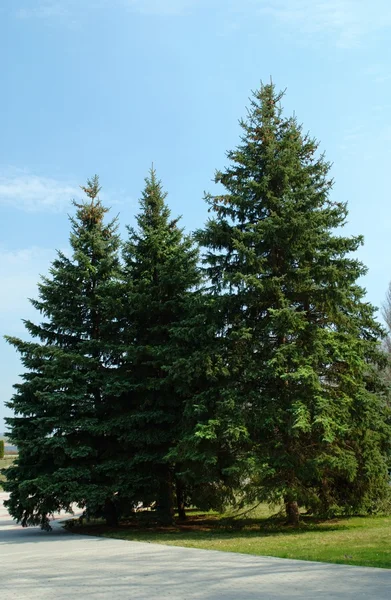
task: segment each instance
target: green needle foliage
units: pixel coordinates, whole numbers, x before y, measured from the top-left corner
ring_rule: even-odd
[[[174,380],[173,366],[186,350],[186,343],[180,330],[182,323],[189,318],[191,299],[200,281],[197,250],[191,237],[183,235],[183,231],[178,227],[178,219],[171,219],[169,210],[165,202],[166,195],[152,168],[141,199],[136,229],[129,228],[129,237],[124,247],[124,308],[123,319],[125,360],[121,370],[126,372],[127,393],[124,398],[124,408],[118,420],[113,422],[113,429],[119,435],[127,461],[127,468],[120,485],[120,495],[148,503],[155,500],[162,520],[170,521],[173,513],[174,488],[177,487],[178,501],[183,508],[182,493],[179,478],[180,467],[168,457],[169,451],[178,443],[183,419],[183,395]]]
[[[389,492],[391,423],[388,378],[383,374],[387,358],[380,345],[383,332],[358,282],[367,270],[354,256],[363,238],[342,235],[347,216],[347,205],[331,200],[330,164],[318,152],[318,143],[303,131],[296,119],[283,117],[280,95],[270,83],[254,93],[239,146],[228,154],[229,166],[215,176],[222,193],[206,196],[212,216],[195,238],[205,249],[203,274],[198,264],[198,248],[171,217],[162,186],[153,169],[146,181],[135,229],[129,228],[121,265],[116,220],[105,224],[106,208],[99,202],[99,180],[95,176],[83,189],[87,197],[71,220],[71,257],[59,252],[48,277],[41,278],[38,299],[31,302],[44,319],[40,324],[24,321],[30,339],[6,338],[19,351],[25,371],[8,405],[15,415],[7,420],[11,441],[18,447],[19,457],[7,470],[5,488],[10,493],[7,509],[21,524],[49,527],[49,514],[77,504],[92,515],[104,515],[111,526],[132,511],[137,502],[155,503],[162,522],[172,522],[175,498],[180,517],[184,517],[186,503],[205,509],[246,502],[284,503],[289,521],[296,523],[302,507],[317,514],[374,512]]]
[[[10,429],[10,439],[18,446],[19,458],[7,472],[7,481],[3,486],[11,495],[7,505],[11,515],[24,525],[39,525],[49,529],[48,515],[61,509],[69,510],[74,502],[94,512],[100,510],[110,512],[114,490],[112,460],[117,451],[115,438],[108,436],[105,431],[105,421],[114,409],[121,384],[116,366],[116,351],[120,325],[116,315],[118,301],[119,261],[118,257],[119,239],[116,233],[116,220],[105,225],[104,218],[107,211],[98,199],[99,187],[98,177],[94,177],[83,189],[88,198],[83,204],[76,204],[76,217],[70,219],[72,226],[70,238],[72,257],[59,252],[48,277],[43,277],[39,287],[39,299],[30,301],[45,320],[38,325],[26,320],[25,326],[33,341],[11,338],[7,340],[19,351],[25,370],[21,384],[15,385],[16,393],[8,405],[14,412],[15,416],[6,420]]]
[[[304,132],[294,117],[284,118],[280,104],[281,96],[270,83],[254,93],[247,119],[241,122],[243,132],[240,145],[228,154],[230,166],[216,175],[216,182],[225,188],[222,194],[206,197],[213,215],[197,238],[208,251],[205,257],[218,327],[221,363],[217,391],[209,393],[211,405],[203,404],[205,423],[194,428],[194,446],[201,439],[225,439],[227,449],[234,450],[247,497],[277,501],[284,498],[289,519],[297,521],[299,505],[324,513],[341,508],[348,511],[369,510],[387,490],[390,431],[387,412],[376,367],[383,359],[377,343],[383,332],[374,317],[374,308],[364,300],[365,292],[356,282],[367,270],[352,255],[362,243],[362,237],[343,237],[339,232],[346,220],[347,205],[330,200],[330,166],[318,152],[318,143]]]

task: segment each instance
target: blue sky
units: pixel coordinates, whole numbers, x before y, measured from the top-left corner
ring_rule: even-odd
[[[272,77],[278,88],[288,88],[284,103],[286,114],[294,112],[307,130],[317,137],[333,166],[335,200],[348,201],[350,211],[347,232],[365,234],[365,245],[358,254],[370,271],[363,281],[370,301],[380,307],[391,276],[391,214],[389,176],[391,172],[391,4],[384,0],[0,0],[0,53],[2,65],[0,177],[0,333],[24,336],[22,318],[38,318],[26,299],[35,296],[39,274],[46,274],[56,248],[68,248],[70,199],[80,197],[78,186],[94,173],[99,173],[103,187],[102,197],[121,218],[121,227],[132,222],[145,175],[153,162],[169,194],[168,201],[174,214],[183,214],[183,224],[189,231],[203,224],[208,213],[202,199],[204,190],[213,191],[213,171],[226,165],[225,152],[237,144],[239,134],[238,119],[244,115],[250,91]],[[0,433],[3,429],[4,401],[9,398],[21,367],[15,350],[0,340]]]

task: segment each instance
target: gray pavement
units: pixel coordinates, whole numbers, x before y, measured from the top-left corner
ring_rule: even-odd
[[[391,570],[363,568],[235,554],[81,536],[65,532],[57,523],[51,533],[42,532],[37,528],[24,529],[14,524],[3,507],[4,494],[0,493],[0,600],[63,600],[67,599],[160,600],[255,600],[300,599],[305,600],[326,599],[355,600],[370,599],[389,600],[391,596]]]

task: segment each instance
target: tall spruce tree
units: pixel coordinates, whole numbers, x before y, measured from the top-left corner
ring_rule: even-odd
[[[362,237],[343,237],[338,230],[344,225],[347,214],[346,204],[331,201],[330,166],[318,152],[318,143],[302,131],[295,118],[284,118],[280,104],[281,96],[270,83],[254,93],[247,119],[240,122],[243,132],[240,145],[228,154],[230,166],[216,174],[216,182],[225,188],[225,193],[206,197],[213,215],[197,238],[208,251],[205,258],[218,327],[221,365],[218,388],[203,396],[203,424],[199,420],[193,431],[193,446],[199,446],[200,440],[225,439],[230,454],[234,453],[243,475],[242,480],[247,497],[275,501],[284,500],[290,522],[298,521],[300,505],[322,513],[338,508],[350,511],[368,509],[387,491],[390,434],[389,417],[375,366],[382,359],[378,342],[383,332],[374,317],[374,309],[365,299],[365,292],[356,282],[367,270],[352,254],[362,243]],[[201,403],[193,399],[199,415]]]
[[[382,378],[388,395],[388,402],[391,407],[391,284],[389,284],[384,302],[382,306],[382,316],[385,323],[386,333],[383,343],[383,349],[386,359],[386,365],[380,372]]]
[[[42,278],[39,288],[39,299],[30,301],[46,320],[38,324],[25,320],[25,327],[34,341],[27,341],[9,337],[8,341],[17,349],[26,370],[20,383],[15,385],[16,393],[8,404],[15,416],[7,419],[11,441],[18,446],[19,458],[7,472],[7,481],[4,486],[11,496],[6,505],[12,516],[24,525],[39,525],[49,529],[48,515],[61,509],[69,510],[73,502],[94,512],[101,510],[110,522],[115,521],[113,498],[116,489],[112,468],[112,460],[117,451],[115,438],[107,435],[105,424],[112,412],[120,382],[116,365],[116,357],[119,332],[118,308],[119,244],[116,221],[105,224],[104,220],[107,210],[99,200],[99,181],[96,175],[83,189],[89,199],[79,205],[75,201],[76,216],[70,219],[72,227],[70,238],[72,257],[59,252],[50,270],[50,275]]]
[[[136,229],[129,228],[129,237],[124,247],[124,297],[123,328],[125,333],[124,348],[124,360],[121,371],[125,373],[127,392],[124,396],[123,412],[118,419],[113,421],[113,430],[117,432],[123,446],[123,451],[128,458],[127,468],[121,480],[120,495],[148,503],[156,500],[160,519],[170,521],[173,517],[175,489],[177,493],[178,507],[183,517],[184,511],[179,465],[168,457],[180,438],[183,419],[183,396],[175,381],[173,366],[187,346],[180,332],[182,322],[188,318],[192,295],[200,282],[199,269],[197,265],[198,253],[190,236],[185,236],[178,226],[178,219],[171,219],[170,211],[165,202],[166,195],[152,168],[141,199]]]
[[[391,282],[388,287],[385,300],[382,307],[382,315],[386,326],[386,330],[387,334],[384,340],[384,347],[388,355],[391,355]]]

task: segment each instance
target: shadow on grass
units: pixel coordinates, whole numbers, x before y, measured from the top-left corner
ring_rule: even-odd
[[[288,525],[282,517],[277,516],[266,518],[253,518],[237,519],[205,514],[189,515],[185,521],[178,521],[169,526],[161,526],[152,513],[141,513],[126,521],[121,522],[117,528],[109,527],[102,522],[81,523],[78,519],[67,523],[66,527],[76,533],[99,536],[132,538],[139,541],[159,539],[179,540],[183,539],[194,540],[226,539],[259,537],[286,536],[318,532],[325,533],[350,529],[343,518],[333,519],[327,521],[304,516],[297,526]]]

